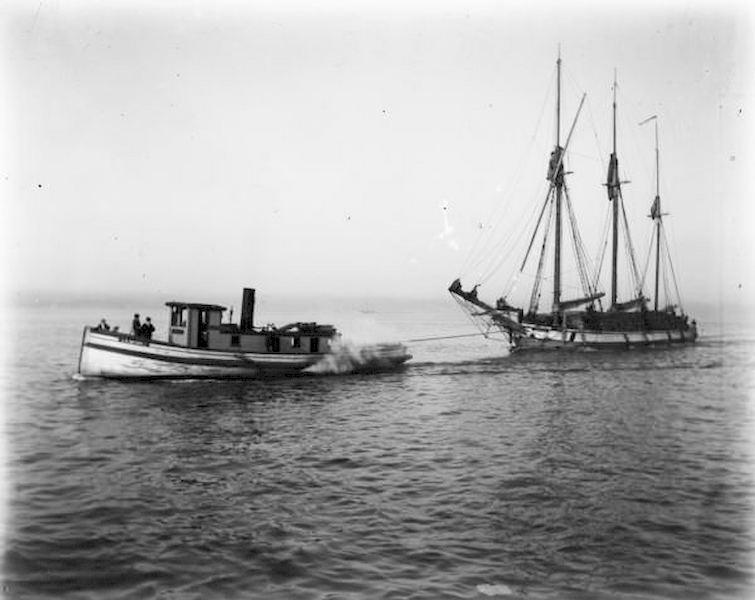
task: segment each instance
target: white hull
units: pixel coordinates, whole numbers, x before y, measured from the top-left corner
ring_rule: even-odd
[[[87,327],[84,331],[79,362],[79,374],[85,377],[136,378],[250,378],[298,373],[322,360],[326,352],[302,354],[234,352],[189,348],[168,344],[164,342],[141,340],[128,335],[118,335],[96,332]]]
[[[528,326],[524,323],[524,331],[519,333],[510,333],[512,349],[519,350],[546,350],[613,349],[626,349],[694,342],[697,337],[697,331],[694,325],[685,330],[665,330],[616,332],[570,329],[557,329],[542,327]]]

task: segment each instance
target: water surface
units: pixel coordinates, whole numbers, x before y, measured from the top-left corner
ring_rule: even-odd
[[[750,598],[753,594],[754,522],[752,377],[755,336],[710,326],[696,346],[635,352],[508,356],[501,344],[478,337],[410,343],[415,358],[404,371],[369,375],[322,375],[260,381],[115,382],[73,380],[82,326],[114,315],[127,325],[131,306],[18,307],[15,351],[5,379],[7,500],[3,568],[4,591],[8,598],[622,598]],[[450,301],[446,304],[384,303],[365,314],[358,305],[308,314],[304,304],[292,315],[269,314],[272,320],[330,320],[356,341],[400,340],[470,332],[470,326]]]

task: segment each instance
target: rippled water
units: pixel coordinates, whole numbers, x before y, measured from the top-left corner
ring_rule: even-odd
[[[754,596],[755,519],[753,379],[755,336],[722,334],[713,329],[696,346],[629,353],[507,357],[499,345],[476,337],[409,343],[415,358],[404,371],[371,375],[322,375],[263,381],[118,382],[73,380],[82,323],[99,321],[106,308],[68,306],[52,311],[37,307],[19,311],[16,347],[6,381],[7,504],[2,587],[8,598],[658,598],[746,598]],[[470,331],[451,302],[429,306],[393,303],[371,315],[342,309],[334,320],[348,335],[397,340]]]

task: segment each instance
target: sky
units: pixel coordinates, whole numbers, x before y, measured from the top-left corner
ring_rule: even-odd
[[[85,294],[148,293],[199,301],[237,295],[244,285],[273,294],[439,298],[455,276],[476,284],[480,256],[501,249],[490,241],[520,235],[533,207],[539,205],[554,134],[554,72],[559,51],[563,59],[562,136],[572,119],[582,93],[588,93],[569,158],[570,188],[587,248],[594,254],[605,207],[604,170],[610,145],[611,84],[618,73],[620,156],[629,221],[637,226],[636,249],[643,257],[650,222],[646,215],[654,194],[652,129],[638,121],[658,114],[661,151],[661,192],[682,296],[702,302],[752,304],[755,266],[754,213],[745,180],[752,161],[753,13],[744,2],[637,2],[616,11],[602,2],[208,2],[41,2],[7,2],[1,10],[0,181],[4,291]],[[521,256],[513,253],[483,288],[493,298]]]

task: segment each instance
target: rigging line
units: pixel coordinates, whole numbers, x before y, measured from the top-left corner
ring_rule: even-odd
[[[624,276],[623,283],[628,284],[628,287],[636,297],[638,285],[638,280],[634,277],[635,273],[633,266],[631,263],[631,247],[627,237],[628,232],[627,231],[626,225],[622,220],[622,225],[624,248],[625,253],[630,257],[630,270],[624,272]]]
[[[514,232],[506,232],[512,227],[502,228],[505,215],[504,209],[510,205],[509,198],[500,205],[501,213],[487,225],[481,222],[482,233],[476,238],[475,251],[470,253],[464,264],[464,270],[472,271],[491,260],[490,255],[500,247],[505,246],[510,243]],[[537,211],[537,203],[532,204],[527,202],[515,217],[508,220],[509,224],[525,222],[525,214],[529,207],[530,213],[526,220],[527,224],[532,221]],[[500,229],[501,235],[497,236],[493,234],[498,234]]]
[[[501,252],[496,259],[496,253],[497,247],[493,249],[487,269],[483,272],[482,281],[487,282],[502,266],[519,246],[519,243],[525,232],[530,230],[529,223],[533,220],[534,212],[528,221],[524,226],[520,227],[517,236],[505,251],[506,244],[501,244]],[[537,227],[533,233],[533,238],[536,233]],[[540,218],[543,216],[541,212]]]
[[[588,115],[593,135],[598,153],[598,159],[601,163],[602,169],[604,172],[607,170],[607,166],[605,162],[605,154],[603,151],[598,134],[592,109],[592,104],[589,98],[587,102]]]
[[[539,214],[537,222],[520,268],[520,272],[523,270],[529,257],[530,252],[541,223],[542,217],[545,211],[546,206],[550,205],[552,213],[552,209],[553,204],[551,201],[552,196],[555,186],[551,184]],[[550,213],[549,211],[548,224],[550,219]]]
[[[460,269],[463,274],[470,270],[470,263],[479,255],[484,257],[484,255],[481,251],[477,252],[481,245],[483,250],[489,239],[493,234],[496,229],[495,225],[485,226],[485,222],[482,222],[482,227],[475,239]],[[507,206],[509,202],[509,197],[507,196],[500,204],[501,208]],[[477,261],[483,260],[478,257]],[[471,265],[473,267],[476,265]]]
[[[564,143],[563,150],[559,151],[557,155],[558,160],[554,166],[553,164],[552,173],[558,174],[561,170],[564,163],[564,159],[573,135],[580,114],[585,103],[586,94],[582,94],[582,97],[577,108],[577,112],[574,116],[569,133],[566,137],[566,143]],[[550,194],[556,187],[556,175],[554,175],[554,178],[551,183],[548,193]],[[529,255],[529,248],[526,254]],[[525,255],[525,263],[527,257]]]
[[[515,272],[510,275],[505,284],[502,291],[502,297],[506,299],[509,295],[514,293],[522,277],[531,278],[531,275]]]
[[[499,247],[504,247],[511,242],[513,236],[501,236],[498,240],[491,245],[483,254],[482,250],[473,265],[468,265],[466,272],[480,271],[480,275],[489,269],[489,264],[495,260],[493,254],[497,252]],[[523,228],[519,228],[519,232],[517,236],[514,240],[513,245],[517,245],[524,231],[529,230],[529,225],[534,219],[534,217],[537,212],[537,204],[532,204],[529,217],[527,219]]]
[[[518,228],[517,236],[503,237],[491,247],[487,256],[481,257],[477,264],[480,270],[480,279],[486,281],[491,277],[518,246],[525,232],[530,230],[530,225],[537,213],[537,205],[533,205],[530,215],[524,225]]]
[[[485,321],[481,318],[475,318],[473,315],[466,302],[460,298],[454,295],[455,300],[466,314],[472,324],[476,328],[480,331],[480,334],[487,338],[490,336],[490,332],[492,325],[486,322],[485,332],[480,324],[480,321]]]
[[[654,242],[654,227],[652,227],[650,231],[649,238],[648,251],[647,251],[645,264],[641,281],[641,288],[644,289],[648,271]]]
[[[593,289],[598,289],[600,277],[608,243],[608,236],[611,220],[611,216],[610,203],[605,213],[604,224],[603,231],[596,254],[598,261],[593,284]]]
[[[562,166],[567,149],[568,150],[580,112],[583,107],[586,96],[586,94],[583,94],[576,112],[575,116],[563,147],[563,151],[558,153],[558,159],[557,163],[553,169],[553,173],[558,173]],[[554,181],[551,181],[551,187],[553,187]]]
[[[520,161],[515,171],[516,175],[503,195],[508,197],[522,178],[524,173],[523,165],[527,163],[532,153],[543,118],[548,100],[555,81],[555,67],[552,75],[551,75],[548,87],[546,91],[534,129],[529,139],[527,149],[524,153],[520,154]],[[504,205],[497,205],[492,211],[487,220],[495,224],[503,215],[496,214],[503,212]]]
[[[682,313],[684,312],[682,304],[682,298],[679,289],[674,267],[666,234],[665,227],[664,225],[662,228],[662,235],[663,241],[668,258],[668,262],[671,272],[675,290],[677,302]]]
[[[571,150],[569,153],[570,156],[576,156],[594,162],[599,162],[604,163],[603,159],[599,157],[595,157],[594,155],[584,153],[575,151],[576,150]]]
[[[580,232],[580,240],[581,250],[583,257],[584,263],[586,266],[586,272],[588,275],[588,281],[590,281],[591,289],[595,292],[597,292],[598,288],[597,284],[592,284],[593,280],[597,281],[597,278],[593,277],[593,276],[596,271],[596,266],[593,260],[591,255],[587,252],[586,248],[587,246],[582,238]]]
[[[542,271],[547,248],[547,244],[549,235],[551,222],[553,218],[553,208],[555,203],[553,200],[550,204],[550,209],[548,215],[547,225],[544,229],[543,240],[542,246],[534,283],[530,300],[529,309],[529,313],[535,313],[538,305],[539,305],[540,289],[542,282]]]
[[[628,255],[629,255],[631,267],[634,278],[634,284],[636,293],[641,294],[643,288],[638,286],[640,280],[635,258],[634,248],[632,243],[630,230],[624,204],[622,191],[619,189],[620,204],[623,220],[625,243]]]
[[[541,124],[545,113],[547,102],[550,96],[556,77],[556,69],[554,66],[546,91],[534,129],[530,137],[526,151],[520,155],[520,160],[515,172],[515,177],[511,181],[503,195],[504,199],[504,203],[497,203],[491,210],[486,222],[492,223],[490,230],[495,229],[499,220],[503,218],[503,212],[514,190],[518,185],[524,174],[524,165],[530,160]],[[462,270],[466,269],[467,264],[474,255],[477,243],[482,238],[482,234],[477,238],[475,243],[470,250],[462,266]]]
[[[589,294],[593,294],[597,293],[597,286],[593,286],[591,282],[591,276],[595,271],[595,266],[586,250],[586,246],[578,228],[576,229],[579,243],[579,249],[582,263],[585,273],[585,279],[587,283],[587,289],[589,290]],[[575,222],[576,224],[576,217]]]
[[[670,294],[669,290],[668,273],[668,267],[666,258],[666,254],[661,254],[661,258],[663,281],[663,289],[666,301],[665,304],[667,309],[669,305],[673,306],[673,299]],[[663,236],[663,229],[661,226],[661,232]]]
[[[501,235],[497,240],[490,244],[484,254],[481,254],[475,265],[478,269],[486,265],[485,269],[489,269],[489,265],[495,261],[494,255],[510,246],[513,248],[517,246],[524,233],[530,231],[531,225],[534,221],[541,203],[539,202],[528,202],[526,206],[529,208],[529,213],[525,221],[523,211],[515,217],[509,219],[509,223],[517,226],[516,235],[514,231],[507,235]],[[546,187],[546,180],[542,181],[535,196],[539,198],[543,192],[544,187]]]
[[[635,157],[642,157],[635,161],[634,165],[639,164],[639,170],[641,170],[642,184],[650,183],[650,190],[646,188],[643,192],[643,196],[653,197],[656,195],[655,180],[655,156],[654,151],[651,155],[647,152],[647,148],[644,144],[641,150],[637,133],[628,136],[633,147]],[[624,127],[631,131],[637,131],[632,123],[631,128]],[[654,142],[649,145],[654,148]],[[649,135],[653,136],[652,129]],[[649,158],[652,155],[652,159]]]
[[[564,194],[566,201],[567,215],[568,213],[573,248],[577,264],[577,269],[581,285],[586,296],[591,295],[591,289],[581,251],[581,247],[582,243],[575,217],[567,186],[564,184]]]
[[[475,328],[480,329],[476,321],[472,318],[471,313],[466,302],[460,298],[453,294],[452,295],[453,299],[454,299]]]
[[[562,65],[562,76],[566,81],[567,87],[571,88],[570,92],[573,96],[571,97],[579,97],[587,87],[581,85],[576,76],[571,69]]]
[[[559,151],[554,150],[554,153],[557,160],[554,164],[550,165],[549,171],[554,174],[552,176],[550,190],[554,190],[558,175],[561,171],[566,153],[569,148],[572,137],[580,114],[585,102],[586,94],[583,94],[580,100],[580,102],[568,133],[563,149],[558,145]],[[538,270],[541,269],[543,262],[542,254]],[[537,288],[539,291],[539,284],[537,284]],[[552,204],[556,204],[555,200]],[[538,277],[542,277],[540,273]]]
[[[519,269],[520,273],[526,264],[533,244],[537,235],[543,220],[543,214],[545,213],[545,209],[551,202],[551,197],[553,190],[553,185],[549,186],[549,187],[538,216],[529,244],[525,253],[522,265]],[[525,231],[529,231],[529,227],[521,227],[515,241],[510,250],[511,252],[515,248]],[[488,259],[488,264],[485,273],[489,276],[493,274],[490,271],[491,263],[496,260],[495,257]],[[497,266],[500,266],[500,262]]]
[[[460,269],[461,273],[466,272],[468,265],[472,258],[475,254],[478,246],[479,246],[483,239],[491,235],[486,229],[482,229],[476,237]],[[503,204],[507,203],[508,199],[507,198],[503,200]]]
[[[510,294],[514,293],[514,291],[524,279],[531,281],[533,286],[536,279],[536,274],[527,273],[522,271],[514,271],[507,279],[502,291],[502,297],[507,298]]]
[[[408,339],[402,341],[405,343],[416,343],[420,342],[440,340],[461,338],[468,337],[474,337],[484,335],[486,335],[479,331],[478,332],[466,334],[462,334],[442,336],[435,336],[431,337]]]
[[[523,277],[534,282],[534,275],[523,273],[517,272],[511,276],[510,276],[503,288],[502,296],[505,298],[514,290]]]
[[[621,109],[616,111],[616,117],[617,140],[621,138],[622,144],[622,155],[630,156],[630,163],[633,156],[631,149],[627,149],[625,146],[625,141],[628,136],[627,131],[627,124],[630,123],[629,118],[630,111],[623,108],[629,105],[629,103],[625,101],[621,84],[616,82],[615,90],[616,92],[616,103],[617,107],[622,107]],[[613,85],[611,89],[613,93]],[[632,126],[634,126],[634,122],[632,122]]]
[[[627,293],[631,294],[630,300],[636,299],[637,282],[634,278],[634,273],[631,262],[631,254],[630,242],[628,240],[628,232],[626,227],[624,221],[620,219],[619,224],[621,231],[620,237],[622,242],[624,255],[630,258],[627,262],[629,263],[629,268],[620,268],[617,263],[617,283],[618,287],[616,295],[620,298]]]
[[[622,141],[622,153],[626,160],[621,164],[625,179],[632,184],[637,193],[631,194],[635,197],[655,197],[654,166],[650,171],[648,159],[649,154],[645,145],[640,143],[639,137],[646,131],[642,128],[637,131],[637,120],[630,117],[629,111],[618,111],[617,122],[617,128]],[[623,105],[627,103],[619,85],[618,90],[618,102]],[[652,182],[652,193],[646,186]]]
[[[603,172],[607,171],[607,165],[605,161],[605,157],[607,154],[603,152],[594,115],[590,98],[586,98],[588,117],[590,121],[590,125],[596,145],[598,153],[598,157],[591,156],[574,153],[578,156],[588,157],[595,161],[600,161]],[[576,78],[572,75],[570,69],[567,72],[567,77],[575,90],[584,89],[578,86]],[[603,97],[605,99],[605,92]],[[603,103],[601,100],[601,106]]]
[[[659,301],[662,297],[666,298],[663,304],[659,303],[659,306],[666,307],[672,302],[668,290],[668,285],[667,272],[666,259],[665,255],[662,251],[662,230],[663,226],[662,219],[659,219],[658,224],[660,236],[660,240],[658,242],[659,261],[660,265],[659,264],[661,275],[661,287],[663,295],[659,289],[658,296]]]
[[[596,289],[591,285],[590,277],[593,266],[585,250],[585,245],[580,232],[569,194],[567,189],[567,205],[572,225],[572,234],[578,261],[579,275],[586,295],[592,295]]]

